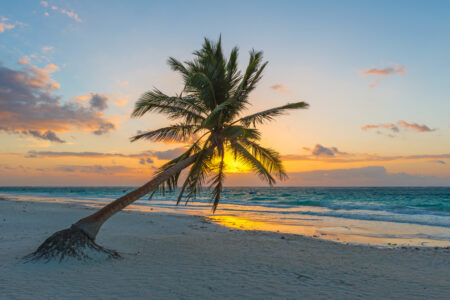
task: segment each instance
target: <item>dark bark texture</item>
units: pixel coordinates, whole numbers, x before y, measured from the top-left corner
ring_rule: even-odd
[[[60,262],[68,258],[74,258],[80,260],[89,260],[95,257],[108,258],[120,258],[119,253],[113,250],[106,249],[100,246],[84,232],[73,226],[70,228],[56,232],[42,243],[37,250],[24,258],[26,262],[35,262],[41,260],[48,262],[52,260],[57,260]]]

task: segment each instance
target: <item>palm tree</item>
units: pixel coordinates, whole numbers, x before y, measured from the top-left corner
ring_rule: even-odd
[[[224,183],[226,167],[225,153],[231,153],[235,159],[257,173],[261,179],[272,185],[276,183],[276,178],[284,179],[286,174],[278,152],[272,149],[264,147],[259,144],[261,133],[256,127],[289,110],[307,108],[308,104],[304,102],[291,103],[242,117],[242,113],[249,105],[249,96],[260,80],[267,63],[263,61],[262,52],[251,50],[247,69],[242,73],[237,69],[238,47],[233,48],[228,59],[224,57],[220,37],[217,43],[206,39],[201,49],[193,53],[194,59],[183,63],[174,58],[169,58],[168,63],[172,69],[182,75],[184,82],[184,90],[177,96],[168,96],[156,88],[142,95],[136,104],[131,117],[141,117],[150,112],[165,114],[169,119],[177,122],[169,126],[142,133],[132,137],[131,141],[145,140],[169,142],[186,142],[196,137],[183,154],[163,165],[157,172],[154,178],[142,186],[107,205],[93,214],[76,222],[72,227],[56,233],[48,239],[34,252],[27,257],[32,260],[59,257],[61,261],[65,256],[88,257],[86,249],[94,250],[105,254],[110,257],[119,257],[117,252],[100,247],[94,241],[102,224],[116,213],[147,194],[157,191],[175,190],[182,171],[189,167],[186,178],[182,184],[179,194],[177,204],[185,197],[186,203],[195,198],[201,187],[208,183],[210,184],[212,208],[214,213],[219,202]]]

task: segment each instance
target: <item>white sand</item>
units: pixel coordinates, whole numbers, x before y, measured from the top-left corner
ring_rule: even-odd
[[[448,249],[380,249],[362,246],[352,246],[298,236],[264,232],[232,230],[205,222],[203,218],[191,216],[133,212],[121,212],[106,223],[96,240],[100,245],[120,251],[126,259],[114,261],[23,264],[20,258],[34,250],[43,240],[56,231],[65,228],[78,219],[89,214],[93,210],[68,204],[55,204],[31,202],[17,202],[2,200],[0,204],[0,299],[219,299],[422,299],[450,299],[450,258]]]

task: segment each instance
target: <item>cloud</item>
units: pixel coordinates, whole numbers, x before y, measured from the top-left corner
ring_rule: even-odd
[[[347,169],[322,170],[294,173],[289,173],[291,184],[309,186],[394,186],[442,185],[448,184],[450,178],[445,179],[432,176],[427,176],[413,175],[405,173],[390,173],[382,166],[372,166],[368,167]]]
[[[52,46],[44,46],[41,48],[42,52],[46,53],[47,52],[53,51],[54,47]]]
[[[39,139],[47,140],[53,142],[61,143],[65,143],[65,141],[56,136],[56,134],[52,131],[48,130],[48,131],[42,133],[38,131],[33,130],[30,130],[26,131],[22,131],[21,133],[26,135],[27,134],[31,135]]]
[[[73,98],[75,100],[81,102],[83,102],[91,98],[92,97],[92,93],[89,93],[89,94],[81,96],[77,96]]]
[[[104,124],[100,124],[99,128],[96,130],[91,132],[94,133],[96,135],[102,135],[107,133],[115,129],[115,125],[112,123],[102,123]]]
[[[371,162],[382,162],[402,160],[423,160],[450,159],[450,153],[442,154],[433,154],[411,155],[383,155],[364,153],[352,153],[339,151],[336,147],[326,147],[318,144],[312,149],[304,146],[303,149],[309,153],[307,154],[292,154],[282,155],[281,159],[285,161],[316,161],[340,163]]]
[[[36,89],[40,88],[54,91],[59,89],[60,85],[52,79],[51,80],[50,74],[60,69],[59,67],[53,64],[48,64],[43,68],[39,68],[31,64],[28,57],[24,57],[18,60],[18,63],[24,66],[24,70],[15,74],[17,81],[23,81],[27,83],[30,87]],[[11,68],[7,70],[12,70]]]
[[[91,98],[89,101],[91,108],[95,110],[101,111],[106,109],[107,108],[107,104],[108,98],[106,95],[102,94],[92,94]]]
[[[374,68],[363,71],[363,74],[368,75],[375,75],[384,76],[396,74],[404,74],[406,71],[406,67],[401,67],[397,65],[396,66],[387,68],[381,69]]]
[[[435,129],[431,129],[427,126],[424,124],[420,125],[416,123],[407,123],[406,121],[400,120],[397,123],[402,127],[411,129],[415,131],[422,132],[428,132],[435,131]]]
[[[118,173],[122,173],[130,171],[134,169],[128,167],[122,166],[106,166],[98,165],[88,166],[68,165],[64,165],[51,169],[51,170],[69,173],[91,173],[108,175],[112,175]]]
[[[319,144],[316,144],[314,148],[312,149],[305,147],[302,149],[309,151],[311,151],[311,154],[315,156],[326,156],[331,157],[337,155],[335,154],[344,155],[347,153],[341,152],[335,147],[326,147]]]
[[[182,154],[186,151],[186,149],[182,147],[179,148],[171,149],[163,151],[155,151],[151,152],[153,156],[161,160],[165,160],[172,159]]]
[[[387,171],[385,167],[381,166],[370,166],[368,167],[343,169],[325,170],[319,170],[303,172],[292,172],[288,173],[288,180],[276,184],[279,186],[372,186],[450,186],[450,177],[441,178],[433,176],[429,176],[413,175],[405,173],[392,173]],[[227,175],[226,186],[260,186],[264,184],[253,174],[248,173],[236,173]]]
[[[45,157],[73,157],[96,158],[109,158],[113,157],[132,158],[144,159],[148,164],[153,163],[153,161],[150,157],[154,157],[160,160],[165,160],[172,159],[180,155],[186,151],[186,149],[182,147],[161,151],[145,151],[137,153],[128,154],[120,153],[91,152],[67,152],[45,151],[29,151],[26,157],[30,158]]]
[[[143,165],[148,164],[152,164],[154,161],[150,158],[144,159],[146,158],[140,158],[140,159],[139,163]]]
[[[2,17],[0,17],[0,33],[2,33],[6,31],[6,30],[10,30],[15,28],[15,24],[10,24],[12,23],[8,22],[8,18]]]
[[[86,94],[88,95],[77,96],[72,99],[79,102],[88,102],[90,107],[92,110],[101,111],[105,110],[108,106],[107,102],[108,102],[109,98],[108,96],[104,94],[100,94],[91,92],[92,93]]]
[[[277,84],[275,85],[270,86],[271,89],[279,91],[285,94],[290,94],[290,90],[289,92],[283,84]]]
[[[127,81],[116,80],[117,84],[121,86],[125,86],[129,84],[129,82]]]
[[[0,62],[0,130],[12,134],[28,134],[43,139],[54,141],[61,140],[55,133],[79,130],[89,130],[96,134],[103,134],[115,128],[114,124],[104,118],[98,110],[103,104],[95,102],[95,109],[91,107],[87,108],[76,102],[72,101],[62,102],[59,96],[53,93],[59,89],[59,84],[50,77],[51,73],[57,71],[58,67],[53,64],[49,64],[43,68],[39,68],[30,64],[27,59],[20,60],[22,68],[18,70],[5,67]]]
[[[128,104],[129,100],[128,99],[119,97],[119,99],[118,97],[114,103],[116,106],[126,106],[124,105]]]
[[[398,74],[405,74],[406,72],[406,67],[404,66],[400,66],[397,64],[393,64],[393,66],[385,68],[375,68],[367,69],[363,71],[359,71],[362,76],[376,76],[376,81],[373,83],[368,85],[371,87],[375,87],[379,82],[382,76],[386,76]]]
[[[400,131],[397,125],[393,123],[385,123],[387,124],[371,125],[365,125],[360,128],[365,131],[373,129],[386,129],[396,133]]]
[[[444,165],[446,165],[446,162],[442,160],[431,160],[430,163],[434,163]]]
[[[424,124],[420,125],[416,123],[409,123],[403,120],[399,120],[396,124],[392,123],[379,124],[375,125],[376,124],[370,124],[362,126],[361,128],[363,131],[367,131],[375,129],[377,129],[377,134],[385,134],[383,130],[384,129],[391,131],[394,133],[398,133],[400,132],[400,128],[409,129],[419,132],[431,132],[436,130],[432,129],[428,127],[428,126]],[[390,134],[387,135],[394,138],[394,135]]]
[[[56,11],[69,17],[70,18],[71,18],[78,22],[82,22],[82,21],[78,14],[71,10],[67,10],[56,6],[54,5],[49,6],[49,2],[45,1],[41,1],[41,5],[46,8],[50,8],[51,10]],[[45,15],[48,16],[48,12],[46,12]]]
[[[311,155],[291,154],[283,155],[281,156],[282,160],[287,161],[320,161],[327,162],[344,163],[367,162],[382,162],[402,160],[420,160],[443,159],[450,159],[450,153],[446,154],[434,154],[412,155],[384,155],[361,153],[346,153],[345,156],[319,156]]]

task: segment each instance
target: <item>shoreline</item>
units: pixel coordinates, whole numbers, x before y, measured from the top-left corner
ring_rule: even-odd
[[[407,248],[432,249],[437,248],[448,249],[450,245],[448,238],[450,228],[410,223],[402,223],[371,220],[364,220],[314,216],[304,216],[301,222],[291,223],[288,215],[279,214],[277,219],[273,219],[274,213],[268,215],[264,212],[253,211],[252,213],[245,209],[253,208],[238,205],[222,204],[214,215],[210,213],[209,206],[199,202],[186,206],[175,206],[169,201],[164,203],[155,199],[147,203],[141,200],[124,209],[124,211],[131,211],[147,213],[162,213],[179,215],[200,216],[216,224],[231,229],[238,230],[270,232],[293,235],[334,242],[339,244],[356,245],[379,248],[394,248],[403,249]],[[21,202],[34,202],[56,204],[63,204],[95,209],[101,207],[110,202],[96,199],[73,198],[58,196],[27,195],[0,193],[0,198],[8,199]],[[436,236],[429,236],[433,231]],[[432,239],[437,236],[441,239]]]
[[[385,250],[404,250],[439,251],[450,254],[450,246],[413,246],[387,245],[378,245],[362,243],[343,242],[324,238],[321,236],[311,236],[294,233],[289,233],[277,231],[252,229],[247,229],[235,227],[230,227],[222,223],[213,220],[214,216],[208,216],[184,213],[182,212],[169,212],[153,211],[153,207],[146,211],[140,210],[136,210],[131,207],[120,212],[121,213],[127,213],[145,215],[153,214],[154,215],[185,218],[201,219],[203,224],[208,224],[219,227],[226,231],[249,232],[253,234],[272,236],[276,238],[285,239],[290,236],[291,239],[303,239],[352,247],[358,247]],[[32,204],[37,203],[47,205],[67,206],[86,210],[91,212],[86,213],[87,216],[105,203],[101,202],[97,205],[95,207],[91,205],[84,205],[76,203],[56,202],[48,201],[16,200],[0,197],[0,201],[6,201],[11,202]],[[67,228],[70,227],[71,224],[67,224]]]
[[[330,241],[278,233],[229,229],[206,221],[203,217],[173,214],[126,211],[118,214],[105,223],[96,241],[102,246],[119,251],[125,259],[110,261],[101,261],[23,264],[20,258],[34,250],[46,238],[54,232],[65,228],[78,219],[90,213],[92,208],[74,205],[2,200],[0,204],[0,286],[4,299],[99,299],[125,299],[172,298],[195,299],[245,298],[250,299],[301,298],[390,299],[443,299],[449,293],[449,251],[444,249],[435,250],[393,249],[341,244]]]

